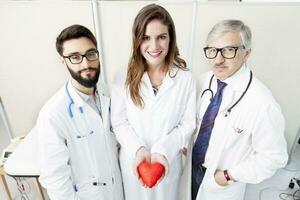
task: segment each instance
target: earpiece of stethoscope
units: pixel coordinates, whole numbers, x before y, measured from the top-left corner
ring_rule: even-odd
[[[225,111],[224,116],[224,117],[228,117],[230,115],[231,111],[241,100],[244,96],[248,90],[251,84],[253,76],[251,69],[250,71],[250,77],[246,88],[242,94],[236,102],[230,107]],[[206,89],[202,92],[201,97],[202,99],[202,95],[203,96],[205,92],[209,91],[211,93],[211,97],[210,99],[211,101],[214,95],[213,91],[211,89],[212,82],[214,75],[212,75],[209,83],[209,88]]]

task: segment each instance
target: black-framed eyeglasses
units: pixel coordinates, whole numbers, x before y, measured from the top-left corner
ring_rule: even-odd
[[[74,64],[80,64],[83,60],[84,56],[88,61],[95,61],[99,59],[99,52],[96,50],[91,50],[93,51],[89,51],[82,55],[83,54],[73,54],[69,56],[61,56],[64,58],[68,58],[71,63]]]
[[[213,59],[217,57],[218,52],[220,52],[223,57],[227,59],[233,59],[236,55],[237,50],[240,48],[245,49],[245,46],[243,45],[235,47],[234,46],[230,46],[221,48],[211,47],[207,47],[203,48],[205,55],[208,59]]]

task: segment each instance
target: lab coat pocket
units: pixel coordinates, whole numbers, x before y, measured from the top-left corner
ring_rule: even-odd
[[[84,190],[80,190],[76,192],[76,193],[80,200],[86,200],[93,199],[97,199],[96,197],[100,198],[101,196],[101,191],[98,187],[94,186],[90,186],[88,189]]]
[[[218,191],[221,189],[221,190],[226,188],[226,186],[222,186],[217,183],[214,176],[213,175],[209,175],[205,178],[207,178],[206,184],[206,188],[211,191],[217,192]]]
[[[203,199],[216,200],[220,200],[218,199],[227,200],[238,200],[244,199],[245,184],[241,184],[240,182],[234,182],[234,183],[230,185],[222,186],[218,185],[215,181],[213,181],[211,187],[208,187],[204,189],[209,192],[205,194],[209,196],[207,196]]]
[[[81,184],[81,189],[80,187],[76,193],[78,196],[80,200],[100,199],[104,197],[105,192],[107,185],[101,184],[103,185],[94,185],[90,184],[86,185],[87,186]],[[80,185],[79,183],[78,185]]]
[[[215,178],[216,177],[212,176],[213,181],[213,185],[217,188],[219,189],[223,189],[227,187],[228,186],[222,186],[217,183]]]

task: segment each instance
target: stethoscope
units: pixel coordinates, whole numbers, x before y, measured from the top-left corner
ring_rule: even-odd
[[[65,89],[67,96],[69,100],[69,102],[67,106],[68,113],[70,117],[70,118],[74,120],[74,114],[72,110],[72,105],[74,105],[74,101],[70,94],[69,89],[68,91],[68,86],[69,82],[68,81],[65,85]],[[80,135],[79,131],[77,134],[76,132],[76,138],[80,139],[86,137],[87,135]],[[84,111],[82,106],[79,107],[79,112],[83,115],[84,115]],[[93,133],[95,132],[92,130],[90,130],[88,135],[94,134]],[[77,127],[76,128],[78,131]]]
[[[232,106],[227,109],[224,115],[224,117],[230,116],[229,115],[234,107],[239,103],[244,96],[248,90],[251,84],[252,80],[252,72],[250,69],[250,77],[246,88],[242,94],[239,98]],[[210,87],[206,89],[202,92],[201,97],[202,99],[202,97],[205,93],[206,92],[210,92],[211,96],[210,101],[211,101],[214,95],[214,94],[211,88],[213,77],[214,79],[214,75],[212,75],[210,79],[209,86]]]

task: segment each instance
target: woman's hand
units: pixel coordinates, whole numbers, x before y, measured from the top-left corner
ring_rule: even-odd
[[[134,173],[137,177],[142,186],[146,187],[141,178],[138,172],[138,166],[141,162],[145,161],[146,162],[151,162],[151,154],[147,151],[145,147],[141,147],[137,150],[135,159],[133,164],[134,169]]]
[[[164,174],[161,177],[157,182],[155,185],[155,186],[159,184],[163,179],[167,174],[168,176],[169,170],[169,164],[165,156],[161,154],[157,153],[153,153],[152,155],[151,153],[151,163],[155,163],[157,162],[163,165],[165,170]]]

